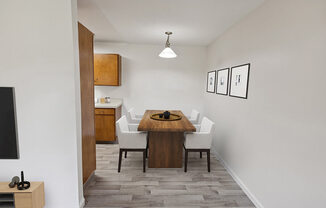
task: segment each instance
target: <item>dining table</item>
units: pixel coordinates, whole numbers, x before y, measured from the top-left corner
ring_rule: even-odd
[[[165,110],[146,110],[140,122],[138,127],[138,131],[143,131],[148,133],[148,147],[149,151],[148,158],[148,168],[182,168],[183,152],[183,146],[186,132],[195,132],[196,128],[180,110],[174,110],[168,111],[172,114],[177,115],[182,119],[172,121],[167,119],[157,120],[152,118],[152,115],[157,114],[162,114]]]

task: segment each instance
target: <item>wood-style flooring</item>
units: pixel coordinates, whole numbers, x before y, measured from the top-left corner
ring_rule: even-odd
[[[142,153],[138,152],[128,152],[127,158],[123,158],[121,172],[117,173],[119,148],[117,144],[97,144],[97,169],[95,173],[96,180],[90,183],[85,191],[86,205],[87,208],[126,207],[194,207],[200,208],[223,207],[234,207],[251,208],[255,207],[250,200],[215,157],[211,156],[211,172],[207,173],[206,158],[206,154],[203,154],[203,158],[199,158],[199,153],[189,153],[188,171],[186,174],[183,168],[173,169],[155,169],[147,168],[145,173],[142,172]]]

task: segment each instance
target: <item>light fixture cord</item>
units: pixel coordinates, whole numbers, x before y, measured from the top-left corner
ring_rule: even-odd
[[[171,35],[168,35],[165,47],[170,47],[169,36]]]

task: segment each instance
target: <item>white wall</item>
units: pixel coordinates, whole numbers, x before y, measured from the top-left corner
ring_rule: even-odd
[[[83,181],[83,177],[82,154],[82,125],[81,120],[82,122],[81,113],[81,102],[80,81],[80,77],[79,54],[79,48],[78,31],[78,27],[77,0],[71,0],[72,14],[72,21],[73,43],[74,53],[75,73],[74,71],[75,77],[75,95],[76,117],[76,121],[77,143],[77,156],[78,178],[78,198],[80,207],[83,207],[85,204],[84,194],[83,190],[84,188]]]
[[[94,47],[96,53],[119,53],[122,57],[122,84],[120,87],[98,86],[95,89],[95,97],[108,96],[115,98],[123,98],[124,106],[124,111],[131,107],[135,107],[136,112],[141,113],[147,109],[181,109],[188,115],[193,108],[202,111],[202,87],[205,75],[202,72],[206,65],[206,47],[180,47],[172,46],[173,50],[178,54],[178,58],[174,59],[163,59],[157,56],[162,50],[164,45],[145,45],[117,43],[109,43],[97,42]]]
[[[79,207],[79,200],[82,200],[82,195],[78,195],[78,185],[80,188],[80,177],[77,166],[77,143],[77,138],[80,139],[80,118],[76,117],[79,103],[78,97],[79,89],[75,87],[79,75],[76,51],[76,2],[63,0],[32,0],[28,1],[18,0],[3,0],[0,4],[0,86],[15,87],[20,160],[0,160],[0,181],[9,181],[15,175],[19,175],[21,170],[25,170],[25,178],[30,181],[45,181],[45,192],[46,208],[70,208]]]
[[[267,208],[276,208],[289,207],[302,208],[311,207],[320,208],[326,206],[326,150],[326,133],[325,129],[326,121],[326,98],[325,94],[326,86],[325,78],[326,74],[326,0],[269,0],[258,9],[230,29],[208,47],[208,70],[228,67],[251,62],[251,67],[248,100],[239,99],[220,95],[205,93],[205,114],[216,122],[216,131],[214,139],[214,144],[219,154],[257,200],[256,204],[260,203]]]

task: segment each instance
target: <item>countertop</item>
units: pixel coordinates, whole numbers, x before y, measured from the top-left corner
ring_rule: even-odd
[[[105,103],[103,104],[99,103],[95,103],[95,108],[117,108],[121,106],[122,104],[122,99],[115,98],[111,98],[111,99],[110,103]]]

